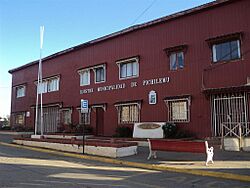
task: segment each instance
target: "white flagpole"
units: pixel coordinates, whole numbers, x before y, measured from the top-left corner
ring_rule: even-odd
[[[37,90],[36,103],[36,107],[35,122],[35,135],[37,135],[38,120],[38,105],[39,95],[40,81],[40,63],[39,61],[38,71],[37,86]]]
[[[37,88],[37,93],[36,104],[36,108],[35,125],[35,135],[37,135],[38,123],[38,108],[39,94],[39,90],[40,88],[41,102],[41,114],[40,116],[41,120],[40,118],[41,131],[41,135],[43,135],[43,118],[42,101],[42,91],[43,93],[42,86],[42,54],[43,40],[44,30],[44,26],[41,26],[40,29],[40,56],[38,70]]]
[[[40,58],[39,62],[40,66],[40,82],[41,86],[43,86],[42,83],[42,56],[43,40],[44,30],[44,26],[41,26],[40,29]],[[41,119],[40,123],[41,121],[41,134],[42,136],[44,131],[43,120],[43,104],[42,91],[40,95],[41,97]]]

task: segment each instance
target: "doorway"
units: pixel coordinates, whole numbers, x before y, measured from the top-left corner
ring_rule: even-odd
[[[104,109],[101,107],[97,107],[95,108],[96,112],[96,135],[99,136],[103,136],[104,134]]]
[[[228,123],[233,124],[237,123],[246,124],[247,126],[248,116],[248,111],[247,106],[248,108],[247,101],[247,94],[245,93],[235,93],[231,94],[224,94],[212,95],[211,101],[212,105],[211,104],[212,110],[212,124],[213,136],[217,137],[222,135],[221,131],[222,129],[222,123]]]
[[[51,107],[43,107],[43,132],[46,133],[53,133],[57,132],[59,123],[60,123],[60,118],[59,107],[57,106],[53,106]],[[39,107],[38,112],[38,125],[37,129],[38,133],[41,133],[41,110]]]

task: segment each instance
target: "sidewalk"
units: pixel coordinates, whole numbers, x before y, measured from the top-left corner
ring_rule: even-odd
[[[138,147],[138,153],[139,154],[127,157],[119,158],[119,160],[127,162],[132,162],[152,165],[152,166],[156,167],[160,167],[163,169],[170,169],[172,170],[177,169],[177,171],[185,171],[196,170],[210,172],[216,172],[228,173],[232,174],[236,176],[239,175],[248,176],[250,182],[250,152],[240,151],[241,152],[225,151],[216,146],[214,150],[214,164],[209,163],[209,165],[205,167],[206,154],[195,153],[177,152],[167,152],[157,151],[157,160],[152,157],[149,161],[147,159],[149,152],[149,147]]]
[[[76,158],[87,160],[92,160],[101,162],[134,167],[154,170],[176,172],[181,173],[185,173],[194,175],[211,177],[225,179],[240,181],[250,182],[250,153],[242,152],[227,152],[218,150],[215,151],[214,164],[209,164],[209,166],[205,166],[205,154],[200,154],[168,152],[158,152],[158,158],[156,159],[147,160],[148,148],[144,147],[138,147],[138,154],[133,156],[120,158],[116,159],[112,158],[89,155],[85,155],[73,153],[63,152],[59,151],[33,147],[3,143],[0,142],[1,145],[11,146],[14,147],[33,150],[35,151]]]
[[[20,146],[11,144],[11,146],[34,150],[47,153],[53,153],[53,154],[84,159],[89,160],[94,160],[103,162],[116,164],[136,167],[141,168],[145,168],[155,170],[169,171],[176,172],[192,174],[197,175],[215,177],[219,178],[230,179],[240,181],[246,181],[250,182],[250,152],[232,152],[226,151],[216,148],[214,151],[214,164],[210,164],[207,166],[205,166],[206,154],[195,153],[171,152],[157,152],[157,159],[153,159],[147,160],[148,155],[149,151],[148,147],[138,147],[138,154],[132,156],[119,158],[115,159],[106,157],[101,157],[90,155],[83,155],[79,154],[56,151],[47,149],[37,148],[25,146]]]
[[[250,180],[250,152],[230,152],[218,149],[214,150],[214,164],[209,163],[209,165],[205,166],[206,155],[204,154],[176,152],[157,152],[157,159],[153,159],[147,160],[148,154],[149,152],[147,147],[138,147],[138,155],[126,157],[119,160],[126,161],[135,162],[155,165],[156,166],[175,168],[183,170],[183,169],[188,170],[199,170],[210,171],[221,172],[232,173],[236,175],[245,175],[249,176],[249,182]]]

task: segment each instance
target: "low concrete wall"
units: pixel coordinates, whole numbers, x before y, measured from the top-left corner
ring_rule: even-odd
[[[139,147],[140,146],[145,147],[149,147],[149,145],[147,141],[136,141]]]
[[[86,155],[87,154],[110,157],[114,158],[121,157],[129,156],[137,154],[137,146],[133,146],[117,148],[113,147],[105,147],[93,146],[85,145],[84,147]],[[14,143],[22,145],[51,149],[62,151],[77,153],[82,153],[83,149],[82,146],[80,146],[73,144],[62,144],[58,143],[42,142],[31,141],[23,140],[13,140]]]
[[[32,132],[19,132],[9,131],[5,131],[1,130],[0,133],[0,134],[7,135],[31,135],[35,133]]]
[[[101,156],[105,156],[114,158],[121,157],[129,156],[137,154],[137,146],[133,146],[118,148],[111,147],[107,147],[85,146],[85,152],[88,154]]]
[[[250,137],[245,137],[243,140],[243,145],[242,149],[243,151],[247,151],[250,152]]]
[[[229,151],[240,151],[242,149],[243,151],[247,151],[250,152],[250,137],[246,137],[242,138],[242,142],[240,145],[240,139],[238,138],[233,138],[227,137],[229,138],[224,138],[223,142],[224,146],[224,150]]]
[[[240,151],[240,147],[239,138],[224,138],[223,141],[224,150],[229,151]]]
[[[46,138],[55,139],[70,139],[74,138],[77,139],[81,139],[84,137],[82,136],[68,135],[43,135],[42,137]],[[41,138],[41,135],[31,135],[31,138]],[[93,136],[94,135],[85,135],[84,138],[89,138]]]

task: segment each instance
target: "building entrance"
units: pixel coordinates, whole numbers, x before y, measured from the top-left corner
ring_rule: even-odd
[[[104,112],[103,108],[99,107],[97,107],[96,110],[96,135],[99,136],[103,136],[104,134]]]
[[[229,94],[224,94],[212,95],[211,99],[212,115],[212,124],[213,136],[218,137],[218,136],[222,136],[222,123],[230,124],[231,125],[239,123],[242,124],[246,124],[247,126],[248,116],[247,110],[248,105],[247,100],[247,94],[245,93],[231,93]]]
[[[57,106],[53,106],[55,107],[44,107],[43,110],[43,132],[46,133],[54,133],[58,131],[58,125],[60,121],[59,111],[59,107]],[[40,109],[38,109],[38,127],[37,129],[38,133],[41,133],[41,121],[40,115],[41,117]]]

